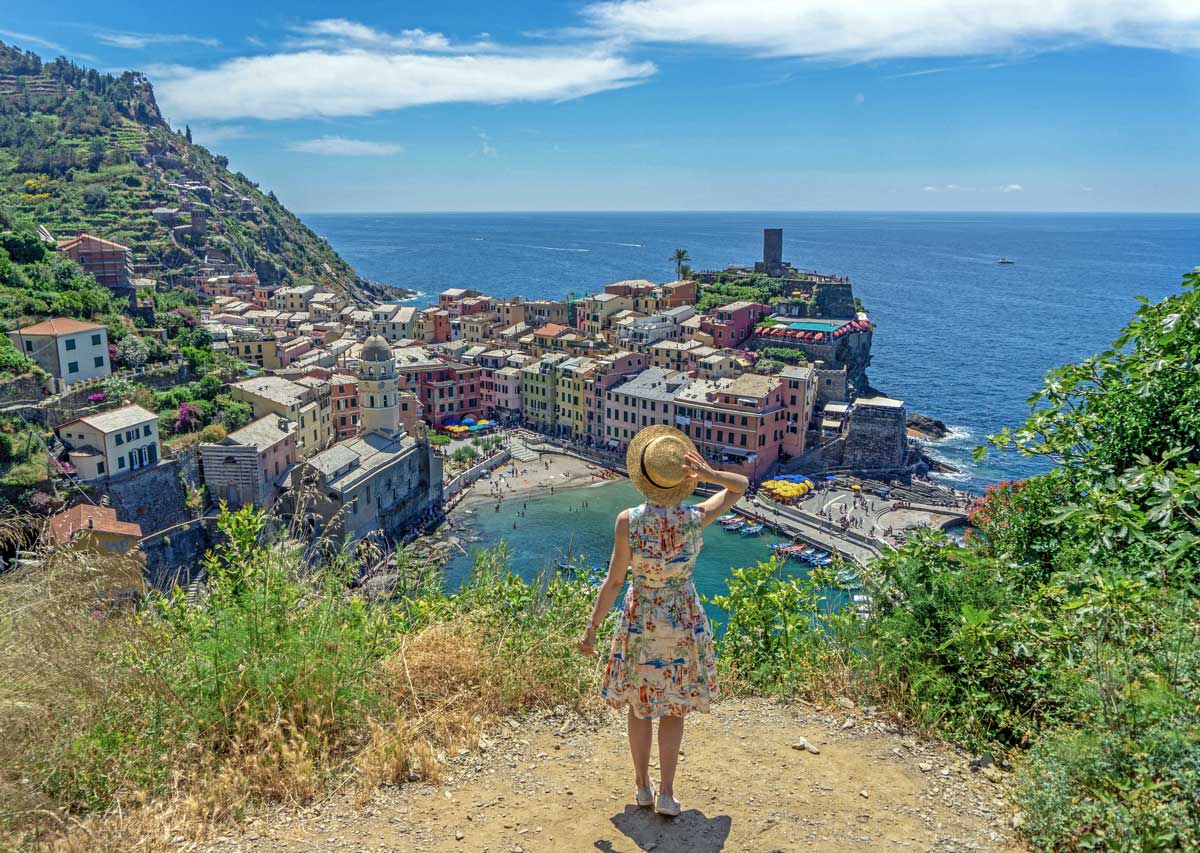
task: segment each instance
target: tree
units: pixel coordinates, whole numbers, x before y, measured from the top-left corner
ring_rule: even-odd
[[[136,335],[128,335],[116,345],[116,358],[124,366],[130,368],[140,367],[145,364],[149,353],[148,347],[143,339]]]
[[[88,186],[83,193],[83,199],[86,209],[90,212],[94,212],[102,209],[107,205],[108,199],[108,195],[105,189],[99,185],[94,184]]]
[[[675,265],[677,279],[682,279],[684,266],[690,263],[690,257],[686,249],[682,248],[678,248],[673,252],[672,259]]]

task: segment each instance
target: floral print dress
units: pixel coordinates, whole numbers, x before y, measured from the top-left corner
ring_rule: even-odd
[[[702,511],[698,506],[682,504],[666,507],[645,503],[628,511],[633,570],[606,668],[601,695],[615,709],[628,703],[638,718],[651,719],[666,716],[683,716],[692,711],[706,712],[718,694],[713,635],[693,582],[694,563],[702,545]]]

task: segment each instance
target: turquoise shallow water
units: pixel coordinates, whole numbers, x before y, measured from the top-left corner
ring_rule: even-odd
[[[483,540],[477,546],[496,544],[502,539],[508,541],[511,567],[525,578],[533,578],[542,568],[551,567],[571,549],[573,558],[582,556],[587,565],[606,564],[612,548],[614,519],[621,510],[641,503],[641,496],[627,479],[587,488],[568,490],[552,496],[548,494],[526,500],[525,517],[520,517],[522,501],[510,498],[506,500],[497,514],[490,505],[481,506],[470,517],[470,524]],[[751,538],[727,532],[715,524],[704,530],[704,545],[696,562],[695,581],[698,590],[705,598],[724,593],[730,568],[750,565],[770,557],[769,543],[782,541],[771,533]],[[470,569],[470,557],[460,554],[445,566],[446,583],[451,589],[462,584]],[[720,620],[719,610],[708,605],[710,616]],[[788,567],[800,572],[805,564],[791,562]]]

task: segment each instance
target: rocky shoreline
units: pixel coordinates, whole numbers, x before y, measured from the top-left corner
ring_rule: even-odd
[[[907,432],[910,437],[928,441],[935,441],[945,439],[950,433],[949,428],[944,421],[925,414],[915,413],[908,414],[906,422]]]

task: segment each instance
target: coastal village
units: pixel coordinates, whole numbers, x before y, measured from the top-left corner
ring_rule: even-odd
[[[910,433],[904,402],[874,392],[866,376],[874,326],[845,277],[800,271],[784,260],[782,230],[765,229],[762,259],[751,265],[693,273],[677,257],[677,281],[618,281],[582,298],[560,301],[501,298],[470,288],[447,288],[426,308],[408,298],[367,304],[333,288],[264,284],[255,273],[229,264],[205,269],[186,284],[201,305],[192,325],[225,368],[198,378],[179,354],[153,369],[115,370],[105,326],[56,316],[8,332],[13,345],[45,374],[39,400],[9,388],[3,411],[49,430],[50,490],[68,503],[48,520],[55,544],[81,543],[121,553],[142,547],[155,582],[189,577],[211,539],[217,507],[255,505],[309,536],[335,542],[370,540],[386,552],[435,528],[478,478],[507,463],[515,472],[548,452],[568,462],[560,476],[589,483],[619,475],[626,446],[638,429],[666,423],[684,430],[711,464],[746,475],[754,485],[811,478],[847,489],[845,505],[835,516],[833,500],[801,512],[776,493],[763,491],[740,511],[781,532],[865,562],[907,527],[960,523],[967,499],[922,477],[932,464]],[[128,247],[84,233],[53,246],[129,305],[141,336],[166,341],[149,294],[161,283],[135,275]],[[203,432],[187,444],[165,440],[159,430],[187,414],[153,411],[139,387],[169,388],[202,378],[215,396],[249,413],[237,429]],[[892,501],[862,530],[868,503],[863,491]],[[722,297],[741,288],[764,294],[760,299]]]

